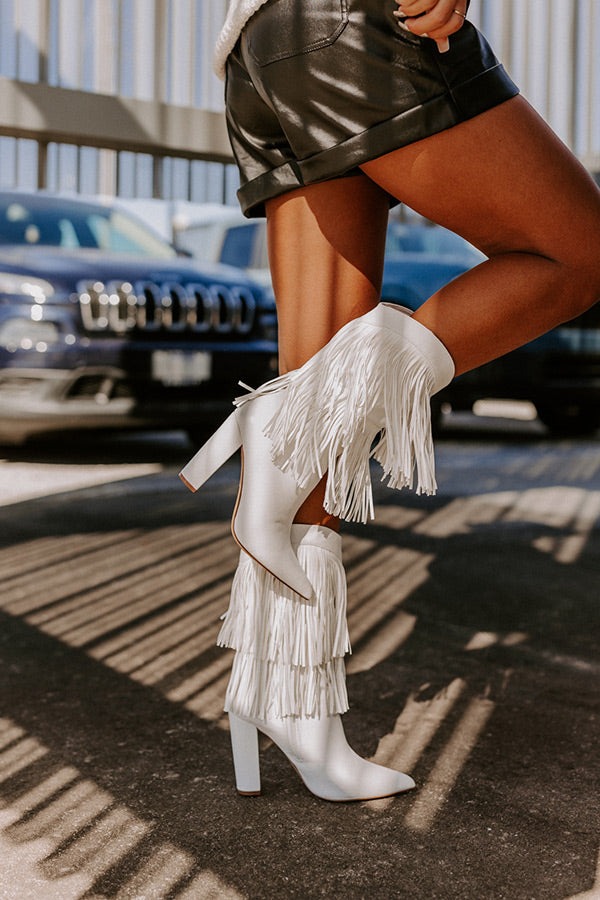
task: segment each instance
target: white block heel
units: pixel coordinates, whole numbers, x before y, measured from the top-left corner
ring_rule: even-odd
[[[237,790],[240,794],[250,796],[259,795],[261,791],[259,759],[258,730],[252,723],[247,722],[229,712],[232,751]]]
[[[229,712],[233,755],[237,789],[240,794],[255,795],[260,793],[260,780],[258,750],[258,730],[270,738],[286,756],[309,791],[317,798],[337,802],[377,799],[410,790],[416,786],[414,780],[408,775],[371,762],[358,756],[347,743],[339,715],[316,718],[289,717],[280,719],[258,720],[241,718]]]
[[[238,414],[234,411],[180,472],[179,476],[189,489],[194,492],[206,482],[242,445],[242,437],[237,420]]]

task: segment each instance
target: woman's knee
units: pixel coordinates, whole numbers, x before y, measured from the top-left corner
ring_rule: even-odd
[[[600,214],[596,227],[581,227],[580,223],[565,222],[563,240],[554,234],[547,241],[542,228],[532,230],[529,236],[512,235],[510,239],[481,245],[480,249],[491,259],[501,259],[510,256],[518,258],[525,257],[544,268],[538,272],[546,283],[548,292],[552,294],[552,301],[558,312],[561,308],[565,319],[572,318],[582,313],[600,300]]]
[[[582,268],[571,274],[572,280],[572,317],[579,315],[600,301],[600,276],[597,270],[589,273]]]
[[[549,256],[557,261],[561,270],[561,282],[564,286],[566,296],[572,305],[573,315],[581,313],[600,300],[600,193],[590,179],[586,191],[581,191],[578,197],[574,198],[571,206],[564,207],[557,226],[552,234]]]
[[[555,302],[563,307],[565,320],[575,318],[600,301],[600,246],[597,253],[588,257],[584,254],[579,254],[574,258],[557,263],[559,274],[556,280],[556,289]]]
[[[573,315],[577,315],[583,312],[600,300],[600,214],[596,226],[571,236],[565,243],[565,250],[560,254],[559,261],[562,272],[562,282],[565,286],[565,292],[572,305]],[[565,222],[565,229],[570,231],[569,224]],[[576,233],[579,229],[573,229]]]

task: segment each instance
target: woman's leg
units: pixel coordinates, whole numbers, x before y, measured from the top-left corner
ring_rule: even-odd
[[[270,202],[267,207],[270,259],[279,314],[282,372],[302,365],[348,320],[364,313],[378,301],[387,211],[386,193],[377,190],[374,182],[429,218],[463,235],[491,258],[434,294],[416,313],[415,318],[432,330],[449,349],[459,374],[523,344],[592,305],[600,295],[600,193],[584,169],[522,98],[515,98],[461,125],[372,161],[362,167],[373,183],[361,178],[341,179],[301,189]],[[297,521],[332,523],[320,507],[323,485],[298,513]]]
[[[351,177],[324,182],[288,193],[267,203],[267,232],[270,264],[278,311],[280,372],[284,373],[300,367],[322,347],[347,322],[367,312],[377,304],[380,294],[389,203],[388,195],[363,174]],[[338,521],[322,509],[325,478],[297,513],[296,522],[322,524],[337,529]]]
[[[414,317],[433,331],[447,347],[455,362],[457,375],[509,351],[584,311],[600,298],[600,193],[588,174],[523,98],[517,97],[453,128],[361,166],[370,178],[423,215],[465,237],[489,256],[489,260],[453,281],[430,298]]]
[[[385,238],[389,205],[388,196],[367,177],[360,175],[323,182],[287,193],[266,203],[269,260],[278,312],[279,334],[279,360],[281,373],[300,367],[324,345],[340,327],[374,307],[380,298]]]

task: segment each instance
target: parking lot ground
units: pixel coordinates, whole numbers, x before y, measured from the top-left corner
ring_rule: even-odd
[[[535,422],[500,423],[456,418],[437,441],[439,493],[431,499],[393,493],[375,479],[376,520],[367,526],[344,526],[352,655],[347,662],[351,710],[344,719],[349,740],[359,753],[413,773],[417,790],[392,799],[351,804],[323,803],[308,793],[282,754],[265,741],[262,754],[263,794],[243,799],[234,790],[223,700],[232,655],[214,647],[238,555],[227,524],[236,496],[237,460],[233,460],[196,496],[181,487],[175,473],[191,452],[183,436],[83,440],[66,448],[22,449],[0,462],[0,695],[0,899],[5,900],[307,900],[324,897],[333,900],[598,900],[600,896],[600,551],[600,455],[598,441],[552,441]]]

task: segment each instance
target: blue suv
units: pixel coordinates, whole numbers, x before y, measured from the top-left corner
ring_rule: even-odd
[[[18,443],[32,435],[51,431],[103,427],[184,428],[197,437],[209,417],[221,415],[238,391],[238,377],[256,385],[276,374],[277,334],[273,297],[237,268],[199,262],[181,254],[142,223],[115,206],[40,193],[0,192],[0,443]]]

